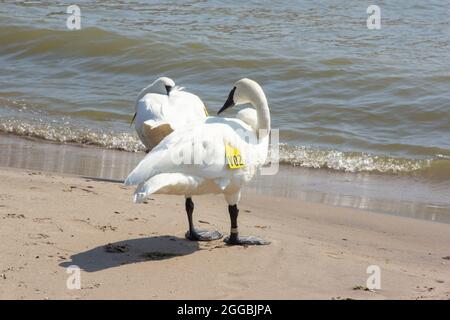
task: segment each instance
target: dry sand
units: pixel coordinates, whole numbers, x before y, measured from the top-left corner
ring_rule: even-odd
[[[183,238],[187,225],[182,197],[156,195],[150,198],[146,204],[136,205],[131,202],[132,189],[118,183],[29,171],[2,169],[0,173],[0,299],[109,299],[113,298],[138,299],[222,299],[230,298],[263,299],[347,299],[418,299],[450,299],[450,225],[303,202],[293,199],[244,194],[240,207],[240,232],[245,235],[256,235],[272,241],[272,245],[257,247],[227,247],[221,240],[207,243],[190,242]],[[221,196],[195,197],[195,222],[200,227],[228,232],[229,223],[226,203]],[[368,265],[378,265],[381,270],[381,289],[373,292],[362,290],[366,285]],[[66,286],[68,265],[78,265],[81,269],[81,290],[69,290]]]

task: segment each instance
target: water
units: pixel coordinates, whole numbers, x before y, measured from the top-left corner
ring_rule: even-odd
[[[360,1],[250,1],[225,4],[219,1],[175,1],[165,4],[154,1],[77,1],[82,13],[82,30],[68,32],[66,25],[68,1],[0,1],[0,131],[64,142],[72,142],[130,151],[141,151],[142,147],[129,124],[134,110],[134,99],[139,91],[159,76],[166,75],[202,98],[212,114],[222,105],[233,83],[242,77],[250,77],[262,85],[268,97],[272,115],[272,126],[280,130],[282,162],[289,165],[353,172],[366,172],[427,177],[442,183],[450,179],[450,4],[446,1],[381,1],[381,30],[368,30],[366,24],[368,4]]]

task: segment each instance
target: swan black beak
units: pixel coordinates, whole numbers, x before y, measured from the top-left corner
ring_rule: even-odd
[[[234,93],[236,89],[236,87],[234,87],[229,94],[229,95],[226,101],[223,106],[218,112],[217,114],[219,114],[221,113],[225,110],[229,108],[234,106],[235,104],[233,97],[234,97]]]
[[[169,95],[171,90],[172,90],[173,87],[171,86],[165,86],[165,87],[167,94],[168,95]]]
[[[131,127],[136,117],[137,113],[136,111],[130,123],[130,127]]]

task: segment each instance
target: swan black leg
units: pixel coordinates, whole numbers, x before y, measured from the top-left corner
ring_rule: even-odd
[[[230,205],[228,206],[231,224],[230,236],[225,238],[225,242],[230,245],[265,245],[270,244],[270,242],[253,236],[243,237],[239,237],[238,232],[237,217],[238,219],[239,210],[236,205]]]
[[[185,205],[186,210],[188,218],[189,230],[190,233],[195,233],[195,231],[193,223],[193,216],[194,204],[192,200],[192,198],[186,198]]]
[[[194,228],[193,218],[194,204],[191,197],[187,198],[186,197],[185,206],[188,218],[189,229],[186,233],[186,238],[193,241],[210,241],[219,239],[223,237],[223,236],[220,232],[216,231],[198,230]]]
[[[238,205],[228,206],[231,223],[231,230],[229,238],[229,243],[232,244],[240,244],[239,242],[238,229],[237,220],[239,212],[239,210],[236,206]]]

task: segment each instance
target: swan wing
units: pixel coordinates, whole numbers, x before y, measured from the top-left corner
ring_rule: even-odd
[[[256,135],[252,131],[244,130],[247,126],[239,120],[223,118],[215,118],[215,122],[211,122],[211,116],[203,124],[192,127],[176,130],[164,139],[145,157],[129,175],[125,181],[127,185],[141,184],[155,175],[163,173],[180,173],[201,178],[212,179],[230,178],[235,175],[241,174],[253,166],[255,155],[251,153],[257,152],[258,147]],[[240,155],[246,167],[230,170],[225,155],[225,148],[227,144],[232,145],[235,149],[240,150]],[[235,129],[240,125],[241,130]]]
[[[251,127],[253,131],[257,131],[258,126],[257,125],[257,113],[255,109],[251,108],[246,108],[241,110],[237,113],[236,118],[242,121],[247,124]]]
[[[167,136],[174,131],[170,124],[164,121],[147,120],[142,124],[141,130],[146,142],[153,147],[157,145]]]
[[[203,122],[207,116],[206,108],[204,104],[200,98],[194,94],[184,91],[177,89],[171,91],[169,98],[170,111],[168,110],[166,115],[168,121],[175,130],[179,128],[183,127],[187,125],[192,125],[198,123]]]
[[[136,109],[135,128],[137,133],[139,137],[146,147],[150,149],[154,147],[155,145],[148,136],[148,129],[147,131],[149,125],[153,126],[152,123],[157,123],[165,121],[164,111],[167,107],[169,103],[167,96],[159,94],[153,93],[148,93],[143,97],[137,101]],[[143,126],[145,122],[148,126]]]
[[[133,195],[133,200],[135,203],[139,203],[143,201],[147,196],[158,191],[165,191],[162,189],[166,188],[170,189],[171,193],[176,194],[189,194],[190,190],[196,189],[202,183],[204,179],[199,177],[191,176],[180,173],[163,173],[154,176],[144,182],[140,183]]]
[[[137,110],[135,127],[139,137],[144,144],[148,149],[152,149],[168,134],[174,130],[186,126],[191,126],[197,123],[204,121],[206,117],[204,104],[199,97],[191,93],[183,91],[179,88],[176,88],[171,91],[170,96],[153,93],[147,93],[141,99],[137,101]],[[154,122],[159,129],[154,130],[155,125]],[[169,126],[159,126],[163,123]]]

